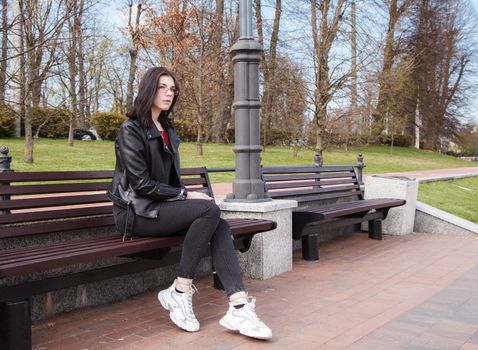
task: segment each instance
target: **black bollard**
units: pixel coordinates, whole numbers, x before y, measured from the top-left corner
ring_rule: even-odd
[[[3,146],[1,147],[0,148],[0,173],[13,171],[11,169],[11,163],[12,157],[8,155],[9,151],[8,147]]]
[[[366,165],[364,164],[363,159],[362,153],[359,153],[357,159],[358,163],[357,167],[357,171],[358,183],[361,185],[363,185],[363,169]]]
[[[322,166],[322,161],[321,157],[319,153],[316,153],[314,157],[315,166],[319,167]]]
[[[3,146],[1,147],[0,148],[0,173],[10,172],[14,171],[11,168],[11,163],[12,157],[8,155],[9,151],[8,147]],[[3,200],[10,200],[10,196],[8,195],[0,195],[0,201]],[[3,214],[7,214],[11,211],[7,210],[0,210],[0,215]],[[0,182],[0,185],[7,186],[11,185],[10,184],[9,182]]]

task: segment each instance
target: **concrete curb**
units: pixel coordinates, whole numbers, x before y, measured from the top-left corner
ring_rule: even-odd
[[[417,201],[416,206],[414,229],[415,232],[419,232],[437,234],[460,235],[478,234],[478,225],[474,223],[449,213],[421,202]]]
[[[478,174],[474,173],[470,173],[466,174],[454,175],[445,176],[441,175],[435,177],[421,178],[416,179],[419,183],[423,183],[441,181],[447,181],[460,179],[474,177],[478,177]]]

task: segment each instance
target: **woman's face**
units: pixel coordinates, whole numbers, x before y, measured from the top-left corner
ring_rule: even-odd
[[[156,110],[158,112],[165,111],[169,110],[173,101],[175,96],[176,90],[175,84],[173,78],[169,76],[161,76],[160,78],[158,87],[155,98],[153,103],[152,110]]]

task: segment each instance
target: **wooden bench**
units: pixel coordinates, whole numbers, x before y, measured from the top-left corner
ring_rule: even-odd
[[[179,262],[180,250],[169,252],[170,248],[180,246],[184,236],[158,237],[134,237],[124,241],[114,226],[112,206],[105,191],[112,179],[113,171],[69,171],[65,172],[12,172],[0,173],[0,278],[0,349],[31,349],[31,321],[30,298],[34,295],[143,271]],[[254,234],[274,229],[276,225],[274,221],[255,219],[228,219],[236,249],[247,252]],[[214,196],[206,168],[181,169],[185,184],[189,191],[202,191]],[[82,271],[65,272],[57,269],[77,264],[97,263],[106,259],[114,259],[114,263]],[[54,277],[37,276],[23,283],[24,275],[43,274],[56,268]],[[44,244],[38,244],[42,235]]]
[[[369,239],[382,239],[381,220],[385,219],[390,208],[404,205],[406,200],[392,199],[364,199],[362,191],[353,165],[338,165],[336,166],[302,166],[262,167],[262,176],[268,196],[274,199],[292,199],[298,201],[299,207],[293,210],[293,238],[297,240],[302,239],[302,255],[304,260],[319,260],[317,238],[321,231],[357,224],[368,221],[369,227]]]

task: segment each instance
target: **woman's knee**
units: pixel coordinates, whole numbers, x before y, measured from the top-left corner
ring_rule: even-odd
[[[204,201],[205,209],[205,215],[207,215],[215,218],[219,218],[221,213],[220,209],[217,205],[213,200],[207,200],[209,201]]]

